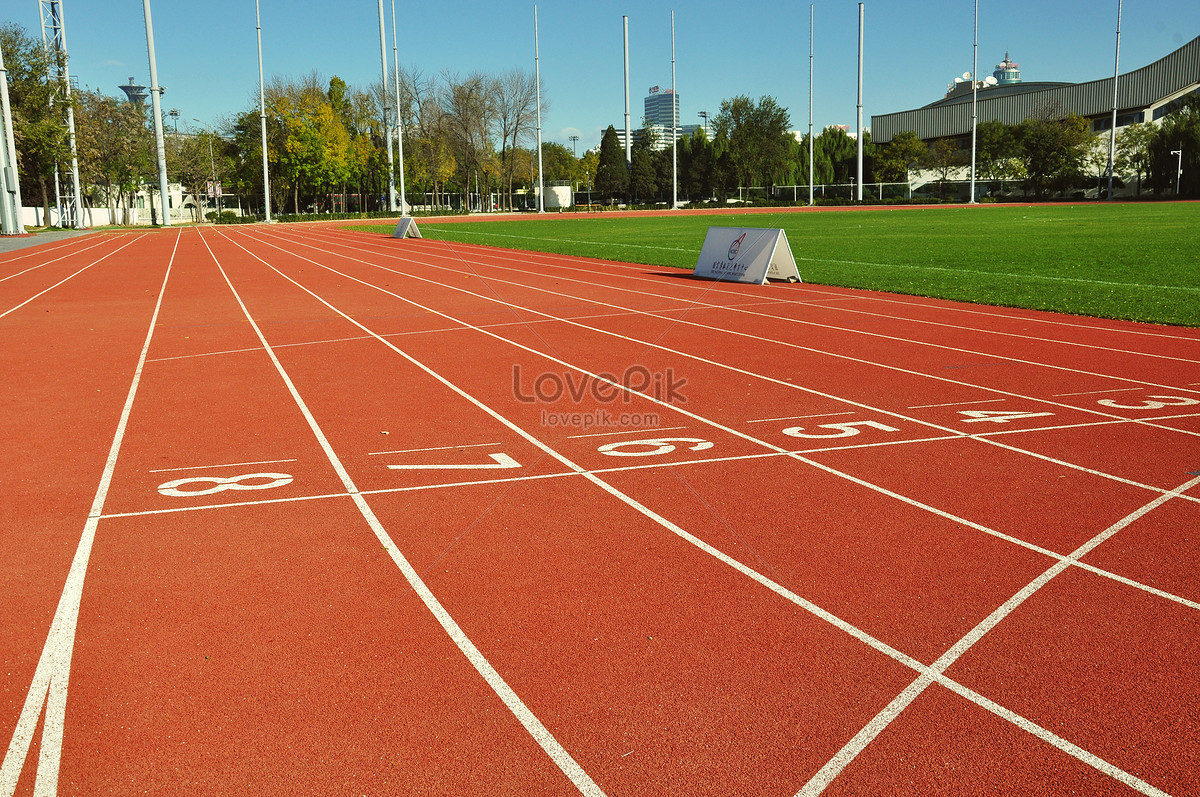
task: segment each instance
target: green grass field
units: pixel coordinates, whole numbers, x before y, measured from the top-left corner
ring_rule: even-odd
[[[423,235],[428,238],[693,269],[709,225],[784,228],[804,282],[889,291],[973,302],[1178,325],[1200,326],[1200,204],[1148,203],[1109,205],[944,207],[764,214],[682,215],[663,217],[628,217],[598,214],[589,218],[544,216],[495,221],[439,223],[435,218],[418,222]],[[376,228],[390,233],[395,225]]]

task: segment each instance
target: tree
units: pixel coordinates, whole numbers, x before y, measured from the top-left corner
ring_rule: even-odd
[[[468,206],[472,175],[477,175],[491,151],[490,135],[495,118],[496,107],[491,81],[481,73],[473,73],[463,80],[446,73],[441,102],[444,113],[445,130],[450,144],[460,168],[461,187],[464,195],[464,204]]]
[[[629,176],[621,143],[614,127],[610,124],[602,137],[595,180],[596,191],[611,202],[618,197],[626,197],[629,186]]]
[[[650,202],[657,198],[658,188],[658,178],[651,152],[644,141],[638,141],[633,146],[631,156],[632,162],[629,174],[629,192],[632,202],[645,203]]]
[[[760,183],[770,188],[788,169],[789,138],[793,138],[788,131],[790,120],[787,109],[779,105],[773,97],[763,96],[757,103],[742,94],[722,102],[716,122],[717,136],[727,142],[726,150],[737,180],[746,187]]]
[[[828,126],[818,136],[814,144],[814,158],[816,162],[814,168],[820,183],[849,183],[856,175],[856,162],[857,144],[842,127]]]
[[[976,131],[977,144],[976,159],[977,176],[990,180],[1013,179],[1017,173],[1016,160],[1019,155],[1019,149],[1013,127],[997,120],[989,120],[978,124]]]
[[[1091,141],[1086,120],[1075,114],[1070,114],[1062,118],[1049,118],[1047,113],[1025,119],[1017,128],[1016,136],[1020,146],[1020,159],[1025,167],[1027,184],[1037,198],[1044,198],[1054,191],[1063,191],[1082,174],[1084,156]]]
[[[1200,96],[1192,94],[1163,118],[1161,126],[1150,147],[1150,184],[1156,192],[1174,194],[1177,186],[1181,196],[1200,196]]]
[[[875,162],[875,172],[878,180],[890,182],[907,182],[910,171],[916,168],[927,157],[928,147],[913,131],[903,131],[894,136],[891,142],[881,146]]]
[[[1117,148],[1115,170],[1127,174],[1130,170],[1135,173],[1137,181],[1136,193],[1140,195],[1143,176],[1149,173],[1150,167],[1151,147],[1157,132],[1157,127],[1146,123],[1138,122],[1125,127],[1117,136]]]
[[[517,155],[521,140],[530,138],[535,128],[537,104],[537,88],[535,76],[518,69],[503,74],[495,82],[495,117],[501,145],[501,162],[502,180],[505,184],[508,206],[512,209],[512,194]]]
[[[125,197],[131,198],[140,186],[154,174],[156,166],[152,156],[153,142],[142,107],[123,98],[119,100],[96,92],[76,92],[77,153],[79,160],[81,182],[98,190],[110,212],[109,223],[129,223],[129,218],[116,219],[113,215]],[[126,210],[133,206],[131,201],[125,201]]]
[[[939,196],[944,199],[945,185],[949,178],[949,174],[966,163],[966,158],[956,142],[952,139],[942,138],[934,141],[928,148],[927,154],[924,165],[939,175]]]

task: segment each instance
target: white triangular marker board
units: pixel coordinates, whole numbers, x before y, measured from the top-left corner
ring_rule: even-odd
[[[411,217],[404,216],[399,219],[397,226],[393,234],[392,238],[422,238],[415,219]]]
[[[724,281],[733,281],[756,284],[765,284],[768,278],[797,282],[801,281],[784,229],[709,227],[694,273],[697,276]]]

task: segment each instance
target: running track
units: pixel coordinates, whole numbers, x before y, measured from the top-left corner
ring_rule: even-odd
[[[0,256],[0,425],[0,745],[0,796],[38,794],[801,794],[1200,794],[1200,332],[802,285],[742,286],[701,282],[659,269],[297,225],[96,235]]]

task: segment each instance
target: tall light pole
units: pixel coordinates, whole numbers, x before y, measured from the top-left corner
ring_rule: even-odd
[[[1176,192],[1177,196],[1180,192],[1180,183],[1182,172],[1182,147],[1178,150],[1171,151],[1171,154],[1177,155],[1177,171]]]
[[[1120,42],[1121,13],[1122,7],[1121,0],[1118,0],[1118,7],[1116,37],[1116,46],[1114,60],[1114,74],[1113,103],[1110,136],[1110,143],[1108,165],[1108,188],[1107,197],[1110,201],[1113,197],[1113,183],[1115,159],[1115,145],[1118,105],[1119,52]]]
[[[396,28],[395,0],[391,0],[393,48],[393,57],[395,88],[396,114],[396,131],[399,183],[399,209],[402,214],[407,213],[403,147],[403,130],[401,113],[400,72],[397,43]]]
[[[859,13],[858,79],[857,126],[857,179],[855,200],[862,202],[863,165],[863,39],[864,5],[861,1],[858,5]]]
[[[672,9],[671,14],[671,63],[672,85],[672,154],[673,186],[672,209],[678,209],[678,184],[677,149],[679,128],[678,123],[678,100],[676,91],[675,46],[675,35],[674,12]]]
[[[707,122],[709,117],[709,113],[705,110],[697,111],[697,116],[703,120],[703,128],[706,140],[707,138]]]
[[[534,11],[535,57],[535,89],[538,177],[538,213],[545,213],[544,200],[544,185],[543,174],[541,118],[540,83],[540,66],[538,40],[538,31],[537,8],[535,3]]]
[[[258,49],[259,83],[260,115],[263,178],[265,223],[272,223],[269,178],[267,134],[263,72],[261,28],[261,22],[259,12],[259,0],[255,0],[256,16],[256,26]]]
[[[624,89],[625,111],[624,117],[625,125],[625,150],[627,171],[631,166],[631,137],[629,83],[629,56],[628,33],[628,16],[623,16],[624,77]]]
[[[814,155],[813,122],[813,76],[814,54],[814,4],[810,4],[810,42],[809,65],[809,119],[808,130],[809,134],[808,149],[809,194],[808,205],[812,207],[815,203],[814,192]]]
[[[386,131],[390,124],[390,116],[388,80],[388,65],[386,55],[385,30],[385,19],[383,5],[383,0],[378,0],[378,8],[380,39],[382,76],[381,87],[381,95],[383,102],[383,117],[388,167],[388,185],[389,211],[396,211],[396,191],[393,153],[390,132]]]
[[[972,132],[970,182],[970,195],[969,204],[977,204],[976,190],[977,127],[978,61],[978,0],[975,0],[974,9],[974,29],[973,62],[971,75],[972,85]]]
[[[161,107],[161,96],[164,90],[158,83],[156,65],[151,11],[149,0],[143,0],[150,79],[150,89],[157,156],[158,173],[163,226],[170,226],[170,203],[165,156],[165,146]]]
[[[580,136],[576,135],[571,135],[567,138],[572,142],[573,157],[577,157],[577,151],[576,146]]]

